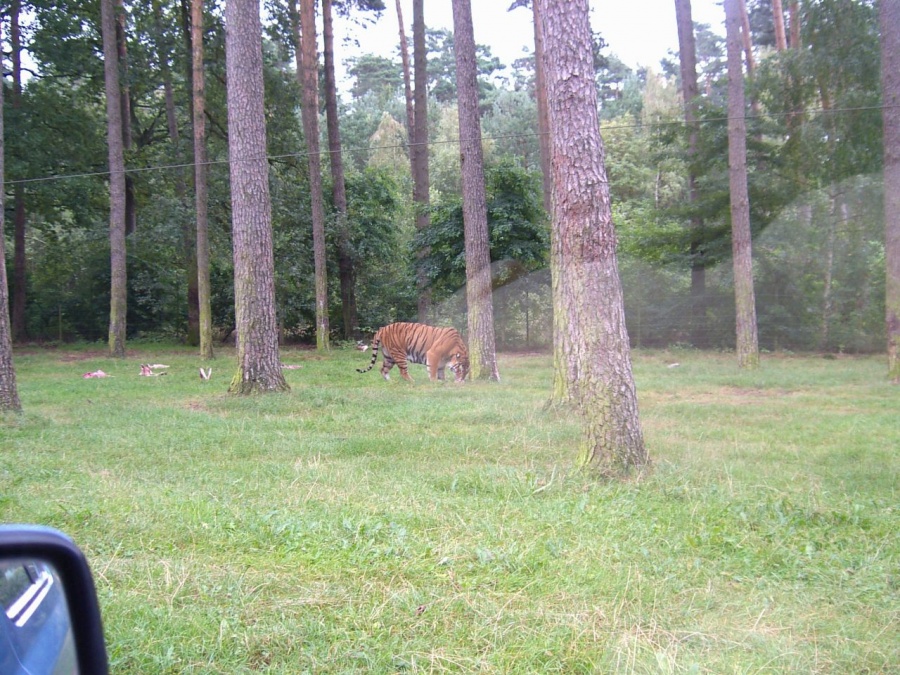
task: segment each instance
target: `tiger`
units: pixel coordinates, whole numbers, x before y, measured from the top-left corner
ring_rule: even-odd
[[[404,322],[396,322],[382,327],[376,332],[372,342],[373,353],[368,368],[356,370],[360,373],[365,373],[372,369],[377,359],[379,348],[382,347],[383,359],[381,373],[385,380],[389,380],[389,373],[394,365],[398,366],[402,377],[408,381],[413,381],[408,372],[407,366],[408,362],[427,365],[430,380],[444,380],[445,366],[455,373],[455,382],[463,382],[469,373],[469,359],[467,347],[458,331],[449,327],[436,327],[418,323]]]

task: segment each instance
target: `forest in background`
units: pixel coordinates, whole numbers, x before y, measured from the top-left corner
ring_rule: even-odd
[[[884,350],[885,267],[878,15],[874,1],[816,0],[797,3],[794,44],[783,50],[776,43],[771,2],[748,0],[753,71],[747,74],[748,173],[760,346],[766,349],[867,352]],[[595,38],[596,76],[630,338],[634,346],[690,345],[705,348],[734,347],[724,40],[707,25],[695,30],[701,98],[696,127],[685,127],[677,55],[653,69],[629,70],[597,34]],[[110,301],[109,213],[104,82],[98,5],[84,2],[16,3],[18,31],[4,25],[12,81],[5,81],[7,266],[11,301],[25,297],[21,316],[12,311],[15,341],[98,341],[107,337]],[[430,228],[416,232],[401,60],[367,55],[344,64],[351,81],[339,107],[348,204],[347,222],[358,312],[357,326],[344,326],[336,272],[329,279],[329,313],[335,338],[355,338],[391,321],[416,319],[419,263],[430,286],[433,321],[465,326],[465,273],[453,38],[446,30],[428,30]],[[134,228],[128,239],[128,336],[190,340],[193,209],[190,68],[185,4],[158,0],[150,3],[119,2],[126,19],[122,36],[131,138],[126,154]],[[526,57],[510,65],[512,75],[498,80],[501,64],[486,47],[478,48],[497,345],[504,350],[542,348],[550,345],[549,226],[542,202],[534,63]],[[288,5],[268,1],[264,48],[265,104],[275,255],[276,307],[284,341],[313,341],[316,321],[310,184]],[[234,319],[223,12],[223,3],[206,3],[204,21],[212,324],[223,337],[230,333]],[[359,22],[358,37],[381,2],[335,2],[335,8]],[[339,268],[336,209],[327,202],[328,269]],[[700,149],[689,166],[686,149],[693,130]],[[324,194],[330,198],[328,153],[323,151]],[[689,175],[695,176],[698,199],[688,201]],[[320,147],[328,148],[323,121]],[[705,279],[699,299],[695,278]]]

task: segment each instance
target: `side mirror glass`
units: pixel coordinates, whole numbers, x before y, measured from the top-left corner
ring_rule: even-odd
[[[41,675],[53,673],[78,673],[82,675],[108,675],[108,666],[99,608],[93,578],[84,555],[69,537],[55,529],[30,525],[1,525],[0,530],[0,673],[7,675]]]

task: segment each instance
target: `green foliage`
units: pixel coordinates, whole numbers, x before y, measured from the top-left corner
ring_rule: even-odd
[[[456,102],[456,65],[453,33],[445,29],[426,29],[426,46],[428,62],[428,92],[440,103]],[[489,79],[495,72],[503,69],[503,64],[491,54],[490,48],[484,45],[476,44],[476,71],[478,75],[479,102],[486,105],[496,92],[496,87]]]
[[[404,84],[402,66],[394,60],[371,54],[365,54],[360,56],[349,59],[347,66],[347,74],[354,80],[351,89],[351,96],[357,100],[362,99],[371,94],[378,102],[384,102],[395,97],[403,91]]]
[[[414,262],[407,254],[411,229],[400,226],[403,211],[397,183],[388,171],[376,169],[368,169],[361,173],[352,173],[347,175],[348,219],[351,255],[355,266],[358,310],[360,326],[377,327],[391,322],[415,317],[417,300]],[[332,250],[331,255],[334,262],[332,269],[337,269],[336,251]],[[332,218],[329,224],[333,228],[335,222]],[[333,234],[331,241],[337,241]]]
[[[487,211],[491,263],[507,261],[515,263],[512,268],[504,268],[501,278],[495,280],[495,284],[503,285],[509,274],[516,276],[546,264],[549,248],[549,231],[541,202],[540,178],[534,173],[525,171],[508,160],[486,167],[485,172]],[[465,250],[462,198],[448,197],[431,209],[431,224],[428,230],[418,233],[414,243],[416,250],[428,250],[423,263],[435,300],[446,297],[465,285]]]
[[[415,385],[354,372],[368,358],[352,348],[320,356],[307,350],[281,350],[291,393],[238,399],[224,396],[235,351],[221,348],[209,383],[200,381],[194,349],[134,341],[128,358],[112,360],[92,346],[15,353],[24,414],[0,422],[0,520],[40,522],[63,529],[84,549],[96,576],[112,670],[120,673],[207,672],[333,673],[443,670],[492,673],[547,672],[891,672],[900,659],[896,620],[898,543],[896,391],[883,379],[883,359],[769,357],[755,374],[737,372],[732,357],[684,350],[633,353],[644,433],[656,466],[650,475],[629,483],[601,483],[574,469],[579,433],[577,418],[544,409],[553,373],[547,356],[500,356],[503,382],[430,385],[421,366],[412,366]],[[139,377],[139,363],[169,364],[164,377]],[[100,368],[113,377],[85,381],[80,374]]]
[[[522,90],[515,91],[501,90],[493,100],[489,111],[481,120],[483,136],[490,138],[492,155],[503,157],[514,158],[519,165],[529,170],[540,170],[540,159],[539,136],[537,130],[537,104],[532,94]]]
[[[69,226],[63,222],[57,223],[45,223],[32,250],[30,285],[30,300],[27,310],[28,331],[31,335],[62,342],[76,339],[99,340],[108,335],[110,282],[109,273],[109,246],[107,237]]]
[[[883,351],[884,252],[878,176],[882,162],[876,3],[865,0],[821,0],[802,4],[803,50],[758,50],[756,74],[747,80],[749,185],[761,344],[768,349]],[[691,269],[705,271],[708,345],[728,349],[734,343],[723,41],[708,25],[696,29],[701,100],[697,158],[689,160],[674,60],[662,65],[663,80],[647,68],[631,73],[595,34],[593,45],[614,220],[617,231],[629,330],[635,344],[658,345],[691,340]],[[29,335],[36,340],[102,339],[108,328],[108,203],[105,111],[97,2],[68,0],[62,3],[39,2],[22,15],[24,44],[34,71],[26,80],[20,108],[6,96],[7,264],[12,278],[12,203],[15,189],[23,190],[27,216],[27,320]],[[400,66],[395,59],[367,55],[351,64],[355,93],[340,109],[360,317],[368,327],[416,316],[416,246],[434,240],[427,268],[437,301],[462,312],[464,273],[452,33],[432,30],[428,35],[430,164],[434,227],[415,243]],[[129,330],[134,335],[178,336],[184,331],[193,222],[190,91],[180,3],[126,3],[129,90],[134,142],[126,160],[137,194],[138,230],[129,239]],[[264,66],[279,321],[288,335],[304,335],[314,316],[309,191],[289,23],[283,2],[268,2]],[[550,298],[546,259],[546,229],[538,208],[540,190],[535,177],[495,185],[488,174],[493,261],[518,260],[518,265],[495,264],[497,337],[503,347],[549,343]],[[234,322],[222,2],[205,4],[204,24],[214,325],[225,330]],[[531,172],[539,166],[532,59],[518,60],[511,81],[500,79],[501,63],[480,47],[479,63],[486,156]],[[755,45],[768,45],[772,37],[770,2],[749,2]],[[335,12],[361,24],[387,4],[378,0],[336,2]],[[334,214],[328,224],[330,303],[335,322],[339,312]],[[177,141],[169,136],[164,75],[171,86]],[[698,200],[687,200],[688,172],[697,177]]]

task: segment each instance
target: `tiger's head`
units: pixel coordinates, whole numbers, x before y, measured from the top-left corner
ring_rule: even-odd
[[[463,382],[466,378],[468,376],[470,364],[467,352],[463,351],[458,351],[453,353],[448,363],[448,367],[455,374],[455,382]]]

